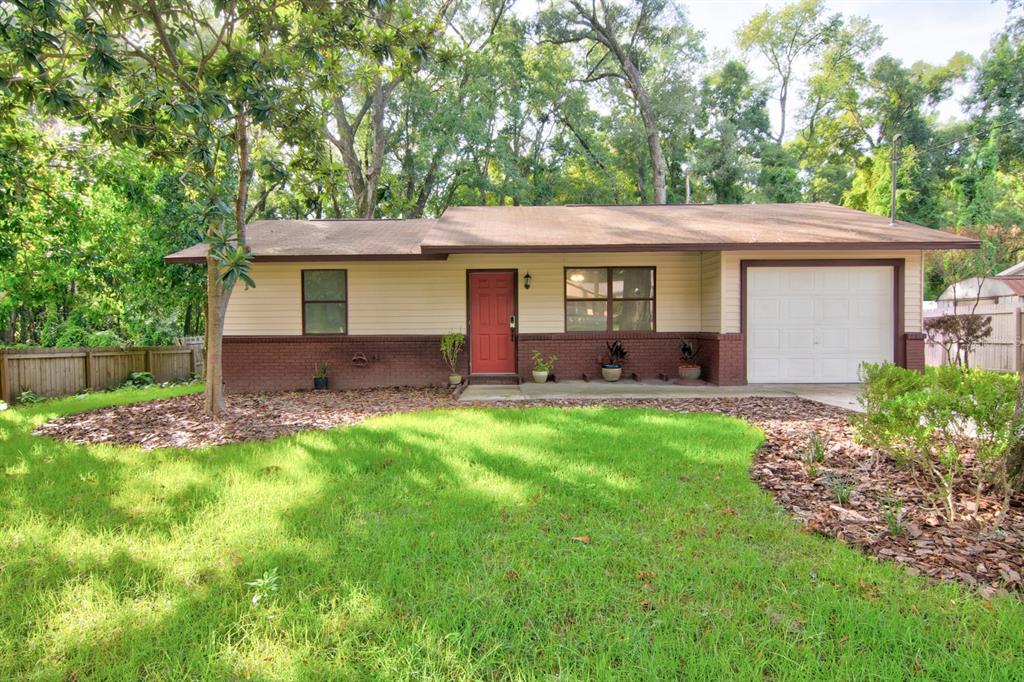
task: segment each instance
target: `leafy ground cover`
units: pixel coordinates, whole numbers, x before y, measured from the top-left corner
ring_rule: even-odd
[[[984,599],[956,585],[934,585],[832,540],[802,532],[751,480],[747,469],[763,435],[742,421],[709,414],[675,414],[649,409],[472,408],[385,416],[348,428],[198,450],[66,444],[30,434],[35,425],[61,413],[178,394],[182,388],[104,394],[0,412],[0,678],[80,679],[197,678],[313,679],[612,678],[844,678],[1013,679],[1023,667],[1024,606],[1015,596]]]

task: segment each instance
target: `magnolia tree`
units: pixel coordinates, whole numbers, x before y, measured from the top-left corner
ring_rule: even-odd
[[[206,412],[214,417],[223,412],[222,339],[226,307],[236,283],[255,286],[250,274],[251,255],[245,244],[249,185],[253,179],[252,142],[261,135],[284,134],[292,119],[282,101],[295,107],[303,85],[290,77],[301,64],[317,63],[328,49],[370,49],[387,61],[397,44],[417,39],[387,26],[365,27],[354,19],[368,7],[365,3],[292,0],[148,0],[96,3],[85,0],[0,4],[0,107],[30,107],[79,122],[113,143],[138,145],[154,156],[184,161],[182,181],[205,221],[207,282],[206,325]]]

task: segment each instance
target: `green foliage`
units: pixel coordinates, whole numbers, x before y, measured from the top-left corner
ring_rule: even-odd
[[[314,379],[324,379],[328,378],[328,364],[325,362],[320,362],[315,365],[314,370]]]
[[[152,385],[156,382],[152,373],[144,371],[134,371],[129,373],[128,377],[124,384],[127,387],[133,387],[140,388]]]
[[[459,332],[450,332],[442,337],[440,347],[441,354],[453,374],[457,371],[458,359],[464,348],[466,343],[466,334]]]
[[[30,390],[26,390],[19,393],[16,398],[16,402],[20,404],[31,405],[43,402],[47,399],[36,394]]]
[[[545,359],[540,351],[535,348],[532,352],[533,371],[546,372],[550,372],[558,358],[554,355],[552,355],[546,359]]]
[[[825,484],[839,505],[844,507],[848,505],[853,488],[849,479],[842,475],[830,474],[825,475]]]
[[[1014,409],[1019,378],[1014,375],[949,366],[938,367],[921,374],[889,364],[863,366],[864,392],[861,399],[866,414],[853,417],[857,437],[860,442],[888,453],[898,462],[911,467],[927,481],[944,507],[947,518],[952,521],[957,513],[953,491],[962,473],[966,455],[971,452],[982,465],[990,483],[1006,496],[1013,483],[1008,475],[1007,460],[1017,442],[1016,421]]]

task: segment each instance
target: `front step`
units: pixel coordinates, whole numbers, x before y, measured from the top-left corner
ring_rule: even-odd
[[[471,374],[468,379],[469,385],[517,385],[521,383],[520,377],[515,374],[506,374]]]

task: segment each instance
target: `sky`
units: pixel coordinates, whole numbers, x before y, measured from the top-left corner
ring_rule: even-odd
[[[959,50],[977,56],[987,49],[992,36],[1001,30],[1006,20],[1007,10],[1005,0],[974,0],[832,0],[827,4],[831,10],[849,16],[866,16],[881,28],[886,40],[879,54],[889,53],[909,64],[921,60],[931,63],[944,63]],[[739,56],[735,44],[735,31],[753,15],[767,7],[779,7],[787,3],[777,0],[694,0],[681,2],[694,26],[705,33],[705,43],[709,53],[719,49],[731,56]],[[942,104],[938,112],[943,119],[957,115],[961,111],[957,100],[967,93],[962,87],[952,100]],[[535,0],[520,0],[516,10],[529,14],[536,10]],[[763,79],[770,74],[764,64],[752,60],[754,68]],[[771,111],[774,125],[778,126],[777,106]],[[799,102],[795,102],[788,108],[794,113],[799,107]],[[787,116],[789,129],[793,129],[792,116]]]

